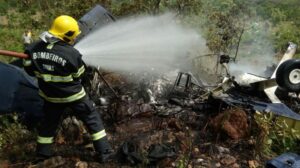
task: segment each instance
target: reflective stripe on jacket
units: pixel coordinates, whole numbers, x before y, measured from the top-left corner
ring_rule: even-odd
[[[50,44],[43,41],[38,41],[38,42],[31,44],[26,48],[25,53],[30,55],[30,59],[24,60],[24,67],[27,73],[31,75],[35,75],[38,79],[38,82],[40,90],[39,93],[41,97],[50,102],[57,103],[63,103],[72,102],[83,98],[86,94],[82,85],[80,78],[85,71],[84,63],[81,58],[81,54],[72,46],[67,43],[60,41]]]

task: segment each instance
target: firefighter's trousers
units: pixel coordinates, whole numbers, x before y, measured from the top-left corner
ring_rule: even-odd
[[[100,115],[96,110],[93,103],[87,95],[83,98],[75,102],[67,103],[53,103],[46,101],[45,102],[43,110],[44,110],[45,116],[43,120],[39,129],[39,134],[37,140],[37,151],[36,151],[38,155],[47,156],[45,157],[53,155],[51,147],[54,140],[54,137],[62,116],[66,108],[72,109],[74,115],[84,123],[88,130],[91,135],[93,142],[95,150],[100,153],[104,153],[108,150],[112,150],[107,140],[106,134]]]

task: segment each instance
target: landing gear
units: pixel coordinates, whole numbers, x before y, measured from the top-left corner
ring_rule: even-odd
[[[290,92],[294,92],[299,93],[300,91],[300,59],[291,59],[282,63],[278,68],[276,74],[276,81],[279,87],[283,88]]]

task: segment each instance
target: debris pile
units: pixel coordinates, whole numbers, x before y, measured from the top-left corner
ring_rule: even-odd
[[[80,168],[91,167],[110,167],[129,166],[186,167],[255,167],[262,166],[265,160],[257,160],[256,154],[257,148],[254,130],[258,128],[254,118],[255,110],[266,106],[257,103],[263,99],[267,102],[267,96],[256,97],[251,94],[252,90],[230,83],[223,83],[209,91],[188,73],[178,73],[177,79],[172,81],[165,77],[147,81],[143,80],[133,82],[129,78],[119,74],[101,71],[91,67],[85,81],[85,86],[96,104],[98,110],[102,117],[107,129],[108,137],[116,153],[114,157],[110,162],[102,164],[96,162],[95,153],[91,144],[90,137],[82,123],[72,116],[72,112],[67,112],[58,132],[55,146],[56,156],[42,162],[34,163],[34,139],[30,142],[31,146],[28,150],[28,158],[19,165],[20,159],[11,160],[9,155],[7,162],[0,163],[0,165],[10,165],[10,167],[76,167]]]

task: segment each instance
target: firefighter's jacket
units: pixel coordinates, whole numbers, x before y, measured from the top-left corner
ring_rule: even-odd
[[[38,79],[39,89],[39,93],[41,97],[50,102],[57,103],[64,103],[73,102],[82,98],[87,94],[81,84],[80,76],[84,73],[85,69],[84,63],[78,50],[77,50],[72,46],[62,41],[58,41],[54,43],[47,43],[43,41],[38,41],[28,46],[24,52],[30,56],[30,59],[25,59],[23,63],[25,69],[27,73],[33,76],[34,74]]]

